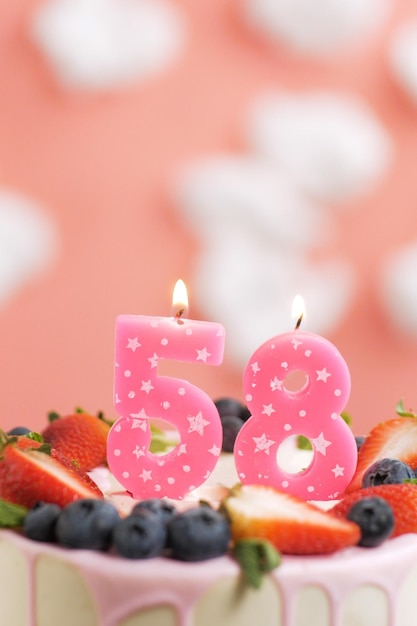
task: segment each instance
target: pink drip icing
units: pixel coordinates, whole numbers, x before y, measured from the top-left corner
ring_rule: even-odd
[[[143,561],[132,561],[88,551],[70,551],[30,541],[11,531],[0,531],[3,538],[12,542],[26,556],[28,567],[30,613],[27,626],[37,626],[35,620],[35,572],[36,560],[42,553],[64,559],[77,568],[91,593],[97,608],[97,623],[101,626],[116,626],[120,621],[139,611],[149,607],[168,605],[176,611],[179,626],[196,626],[193,622],[193,610],[196,604],[214,583],[220,580],[240,576],[239,568],[231,558],[225,557],[198,563],[185,563],[159,558]],[[294,622],[298,590],[309,584],[320,586],[328,595],[331,617],[330,626],[342,626],[342,605],[348,594],[358,586],[369,583],[379,587],[385,592],[388,601],[390,626],[395,626],[398,622],[395,603],[402,584],[417,561],[417,536],[406,535],[387,542],[375,550],[353,548],[325,557],[298,557],[284,556],[282,564],[272,575],[283,600],[282,626],[291,626]]]

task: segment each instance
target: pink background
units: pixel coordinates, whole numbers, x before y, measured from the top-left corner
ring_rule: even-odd
[[[213,151],[241,148],[240,121],[257,91],[278,83],[294,91],[315,87],[342,87],[365,97],[395,142],[395,155],[383,181],[355,202],[354,210],[337,213],[337,236],[331,243],[333,250],[348,254],[361,279],[358,292],[345,320],[329,338],[339,347],[351,370],[353,387],[348,407],[357,433],[365,432],[374,422],[393,416],[398,399],[417,410],[417,340],[397,331],[388,320],[377,296],[377,278],[385,255],[417,237],[417,190],[415,169],[417,148],[417,107],[394,81],[387,65],[386,46],[397,25],[417,12],[413,0],[396,1],[392,18],[373,38],[325,63],[303,60],[283,49],[273,49],[247,31],[239,19],[239,2],[232,0],[185,0],[177,3],[189,21],[187,47],[177,63],[144,81],[103,94],[88,94],[62,90],[46,60],[28,37],[28,23],[40,2],[26,0],[16,3],[3,1],[0,6],[0,185],[20,192],[40,203],[57,223],[61,237],[58,259],[38,280],[27,283],[0,310],[1,382],[0,420],[4,429],[21,423],[41,429],[47,411],[69,412],[77,405],[94,412],[100,408],[115,418],[112,402],[114,322],[118,313],[169,314],[172,287],[179,276],[188,283],[192,318],[206,319],[193,298],[192,271],[199,243],[181,217],[170,193],[172,177],[179,164]],[[188,378],[213,397],[229,395],[241,398],[242,370],[227,360],[221,367],[167,366],[167,370]]]

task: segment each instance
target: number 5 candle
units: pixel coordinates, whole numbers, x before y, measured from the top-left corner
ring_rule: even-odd
[[[158,375],[158,362],[163,359],[218,365],[223,361],[225,334],[222,324],[183,319],[187,306],[187,296],[184,284],[179,280],[174,291],[173,307],[177,309],[174,317],[159,317],[124,315],[118,317],[116,323],[115,358],[115,407],[119,417],[110,430],[107,448],[107,458],[110,469],[122,485],[136,498],[160,497],[164,496],[180,499],[204,482],[214,469],[221,451],[222,441],[222,427],[216,407],[208,395],[188,381]],[[172,425],[179,435],[179,442],[176,447],[164,455],[155,455],[150,452],[151,435],[150,418],[159,418]],[[176,296],[181,289],[182,295]]]
[[[257,349],[246,366],[243,385],[246,402],[252,415],[239,432],[234,449],[235,462],[239,478],[244,483],[257,483],[271,485],[303,498],[313,500],[324,500],[337,498],[350,481],[356,468],[357,448],[354,436],[340,414],[348,400],[351,383],[349,370],[343,358],[334,345],[323,337],[298,329],[303,313],[299,314],[296,330],[272,338]],[[298,473],[289,473],[280,466],[277,458],[280,445],[291,435],[304,435],[311,441],[314,457],[308,468]],[[303,373],[303,384],[292,391],[290,381],[295,372]]]

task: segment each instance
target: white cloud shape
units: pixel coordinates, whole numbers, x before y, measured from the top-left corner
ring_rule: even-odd
[[[389,60],[392,71],[396,79],[409,96],[417,103],[417,20],[413,20],[402,25],[395,33],[389,49]]]
[[[26,283],[41,275],[51,264],[56,257],[57,251],[58,236],[56,226],[41,208],[32,201],[13,191],[2,189],[0,193],[0,305],[4,304]]]
[[[300,292],[306,300],[308,313],[303,327],[319,332],[329,332],[336,327],[349,304],[355,285],[354,275],[348,263],[338,259],[332,259],[328,262],[313,262],[310,255],[313,249],[318,249],[333,230],[330,215],[322,206],[312,202],[281,172],[264,161],[250,155],[219,155],[209,157],[191,165],[178,177],[176,194],[179,206],[202,243],[194,269],[193,290],[204,314],[210,319],[221,321],[227,329],[227,355],[240,366],[246,363],[253,351],[264,341],[280,332],[291,330],[294,323],[291,317],[292,298]]]
[[[365,192],[381,178],[391,160],[392,146],[388,134],[366,104],[355,96],[325,91],[315,91],[299,94],[292,94],[280,91],[262,96],[254,104],[249,113],[247,136],[253,150],[285,170],[305,191],[322,200],[336,202],[351,199]]]
[[[246,0],[244,7],[244,18],[252,28],[258,30],[270,39],[280,41],[299,53],[321,57],[334,52],[346,45],[354,44],[380,26],[386,18],[392,5],[391,0]]]
[[[404,333],[409,333],[417,338],[417,283],[416,279],[417,257],[417,240],[401,248],[390,255],[387,259],[382,270],[381,279],[381,299],[390,320],[398,330]]]
[[[32,36],[53,65],[62,84],[67,87],[90,90],[102,90],[115,88],[130,82],[143,79],[159,71],[175,62],[183,48],[185,36],[185,26],[183,16],[174,5],[166,0],[50,0],[40,5],[32,23]]]
[[[194,229],[203,238],[215,241],[221,232],[241,230],[266,239],[283,248],[298,248],[318,244],[329,234],[330,226],[321,206],[306,197],[292,181],[276,168],[251,155],[237,155],[224,153],[207,157],[186,169],[178,185],[178,196],[181,207]]]

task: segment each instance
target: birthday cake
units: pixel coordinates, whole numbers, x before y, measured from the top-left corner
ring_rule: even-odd
[[[402,467],[415,462],[417,419],[405,416],[384,422],[372,431],[360,449],[357,473],[339,504],[327,503],[330,512],[264,485],[238,485],[233,454],[223,453],[209,480],[180,502],[174,503],[171,520],[182,518],[187,511],[211,512],[205,516],[216,530],[219,515],[225,522],[211,547],[202,535],[195,545],[201,554],[175,552],[175,542],[186,552],[194,536],[176,537],[174,531],[156,556],[124,554],[109,543],[82,546],[83,529],[73,518],[67,526],[59,521],[74,503],[111,503],[120,519],[130,519],[137,505],[103,465],[84,476],[82,466],[72,467],[62,458],[59,444],[46,456],[41,443],[24,437],[3,438],[0,468],[1,526],[17,526],[0,530],[0,625],[5,626],[154,626],[252,626],[257,622],[270,626],[413,626],[417,619],[417,485],[403,483],[397,465],[369,473],[367,467],[395,454]],[[367,539],[361,526],[345,518],[352,505],[378,495],[384,497],[394,515],[395,525]],[[41,530],[26,521],[43,508],[34,501],[40,499],[58,503],[54,537],[46,535],[45,518]],[[311,452],[288,447],[288,461],[296,467],[308,464]],[[102,511],[100,536],[109,512]],[[239,558],[237,546],[247,558]],[[363,482],[365,473],[370,486]],[[31,481],[26,480],[30,467]]]

